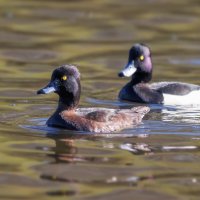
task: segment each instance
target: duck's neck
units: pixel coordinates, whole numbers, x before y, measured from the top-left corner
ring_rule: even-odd
[[[132,79],[130,82],[131,85],[135,85],[139,83],[146,83],[150,82],[150,81],[152,78],[152,72],[135,72],[137,73],[133,74]]]
[[[71,93],[65,93],[65,95],[60,95],[59,98],[58,106],[56,112],[61,113],[59,112],[66,111],[70,111],[75,110],[78,106],[80,98],[80,91],[76,92],[75,94]]]
[[[68,100],[64,98],[60,97],[59,99],[58,106],[56,112],[60,113],[61,112],[65,110],[70,110],[68,111],[76,109],[77,105],[78,107],[78,102],[74,101],[72,97],[71,101],[70,102],[68,98]]]

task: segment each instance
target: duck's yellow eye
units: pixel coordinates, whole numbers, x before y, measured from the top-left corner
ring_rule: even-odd
[[[142,55],[139,57],[140,61],[143,61],[144,60],[144,56]]]
[[[67,80],[67,76],[65,75],[60,79],[64,81]]]

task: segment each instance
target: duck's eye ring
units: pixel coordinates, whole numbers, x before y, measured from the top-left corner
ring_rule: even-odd
[[[61,80],[66,81],[67,80],[67,76],[65,75],[61,77]]]
[[[144,60],[144,56],[142,54],[139,58],[140,61],[143,61]]]

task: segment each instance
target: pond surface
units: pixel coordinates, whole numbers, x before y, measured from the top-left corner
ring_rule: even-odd
[[[117,101],[117,96],[120,89],[129,79],[118,79],[117,74],[127,61],[127,54],[129,49],[134,43],[141,42],[148,44],[152,50],[154,69],[154,81],[174,80],[200,84],[200,16],[199,1],[193,0],[172,1],[158,0],[92,0],[73,1],[19,0],[0,0],[0,81],[0,143],[0,199],[35,199],[39,200],[54,199],[134,199],[200,199],[200,108],[194,107],[164,107],[156,105],[150,105],[151,111],[145,118],[142,124],[135,128],[112,134],[94,135],[78,132],[48,128],[44,124],[56,107],[57,101],[57,95],[36,96],[36,91],[46,84],[50,77],[52,71],[55,67],[65,63],[77,64],[82,75],[82,94],[80,107],[94,106],[115,108],[120,107],[129,108],[137,104]]]

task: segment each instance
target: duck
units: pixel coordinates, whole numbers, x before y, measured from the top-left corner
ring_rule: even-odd
[[[200,104],[200,86],[193,84],[181,82],[161,82],[149,83],[152,78],[153,67],[150,48],[146,45],[141,43],[137,43],[132,46],[129,51],[128,63],[125,66],[118,74],[119,77],[131,77],[131,79],[120,91],[118,96],[120,100],[124,100],[129,101],[141,103],[152,104],[177,105],[189,105]]]
[[[78,68],[73,65],[61,65],[60,67],[56,68],[53,72],[51,76],[50,82],[43,88],[37,91],[37,94],[46,94],[54,92],[59,96],[58,105],[56,110],[50,118],[46,122],[47,126],[52,127],[62,128],[71,130],[91,132],[98,133],[109,133],[119,131],[126,128],[130,128],[135,126],[139,124],[146,113],[148,113],[150,109],[146,106],[142,106],[134,107],[130,109],[121,109],[101,108],[97,108],[93,107],[89,108],[78,108],[81,92],[80,74]]]

